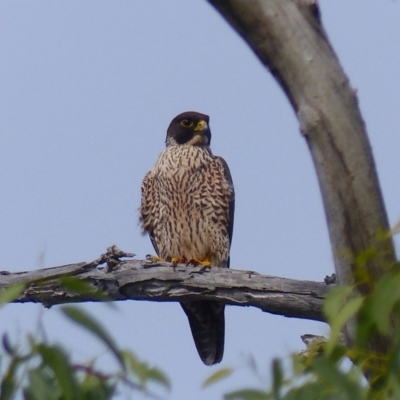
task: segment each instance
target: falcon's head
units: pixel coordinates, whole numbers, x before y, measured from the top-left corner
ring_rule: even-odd
[[[209,146],[211,141],[211,134],[209,126],[209,116],[201,113],[191,111],[180,114],[173,119],[170,124],[167,131],[166,144],[168,146],[176,144],[180,145],[187,144],[197,146]]]

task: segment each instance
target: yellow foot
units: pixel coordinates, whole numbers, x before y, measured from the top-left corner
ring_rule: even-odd
[[[155,255],[147,254],[146,256],[146,260],[156,262],[160,262],[165,261],[159,257]]]
[[[187,264],[187,265],[191,265],[207,267],[207,268],[212,266],[211,265],[210,260],[206,259],[202,261],[197,259],[191,259]]]
[[[187,261],[188,260],[184,257],[168,257],[165,259],[160,258],[159,256],[149,254],[145,256],[148,261],[157,262],[170,262],[175,265],[181,263],[186,263]]]
[[[175,265],[179,263],[186,263],[187,261],[185,257],[172,257],[171,259],[171,263]]]

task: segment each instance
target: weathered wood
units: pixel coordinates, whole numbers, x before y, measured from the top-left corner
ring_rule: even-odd
[[[322,282],[301,281],[258,274],[253,271],[245,271],[217,268],[205,268],[180,264],[174,267],[169,263],[155,263],[144,260],[132,260],[120,261],[117,256],[111,260],[104,255],[91,263],[84,262],[39,270],[14,273],[0,272],[0,290],[4,290],[14,284],[24,282],[27,286],[23,293],[15,302],[38,302],[48,307],[59,304],[93,301],[109,301],[142,300],[165,302],[211,299],[231,305],[256,307],[266,312],[290,317],[324,321],[322,310],[322,302],[330,287]],[[76,293],[60,285],[59,277],[73,276],[90,284],[94,292]],[[107,300],[98,297],[98,293],[107,294]],[[108,262],[108,267],[98,267],[103,262]]]

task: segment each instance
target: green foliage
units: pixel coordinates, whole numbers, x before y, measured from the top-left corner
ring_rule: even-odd
[[[363,298],[359,297],[355,297],[351,298],[352,288],[348,286],[340,286],[331,290],[324,303],[324,311],[331,328],[330,340],[328,342],[325,350],[330,354],[335,348],[340,339],[341,333],[346,322],[358,312],[362,306],[363,302]]]
[[[264,400],[271,397],[266,397],[266,393],[263,391],[258,390],[254,389],[244,389],[242,390],[236,391],[225,395],[223,400]]]
[[[374,282],[364,268],[377,254],[370,250],[355,260],[355,272],[359,283],[369,288],[363,296],[351,286],[341,286],[332,289],[325,300],[324,311],[331,329],[330,338],[314,337],[307,341],[307,349],[300,354],[296,354],[284,359],[273,359],[270,372],[260,373],[253,361],[250,365],[255,377],[260,379],[258,387],[241,389],[226,394],[223,400],[383,400],[400,398],[400,267],[396,264],[379,282]],[[143,361],[130,351],[119,348],[110,334],[94,317],[77,307],[64,306],[61,310],[66,317],[88,332],[103,345],[114,358],[117,366],[115,371],[106,373],[99,370],[94,361],[83,363],[74,363],[65,349],[48,341],[43,337],[29,337],[26,344],[12,343],[7,334],[3,335],[0,356],[0,400],[11,400],[18,396],[28,400],[111,400],[118,389],[124,386],[134,392],[141,392],[150,398],[159,398],[152,391],[155,386],[165,391],[171,391],[171,383],[163,372]],[[216,384],[238,372],[231,368],[222,368],[213,373],[203,384],[203,389]],[[17,298],[24,289],[24,285],[18,285],[0,293],[0,306]],[[355,321],[355,335],[353,344],[345,346],[342,330],[350,320]],[[84,287],[72,279],[62,282],[68,290],[77,291],[84,290],[88,297],[96,296],[91,287]],[[369,343],[373,340],[388,340],[391,345],[380,355],[369,350]]]
[[[59,279],[60,286],[65,289],[70,293],[77,293],[81,295],[85,295],[92,300],[106,301],[110,298],[105,294],[92,285],[74,276],[66,276]]]
[[[396,265],[376,283],[366,272],[364,266],[376,256],[376,252],[370,251],[358,257],[355,263],[356,274],[361,280],[361,284],[366,285],[371,289],[363,297],[350,286],[340,286],[331,290],[324,303],[324,311],[331,329],[330,338],[321,340],[319,336],[301,355],[295,354],[285,360],[273,360],[271,367],[270,378],[266,372],[258,388],[242,389],[225,395],[224,400],[264,400],[268,399],[285,400],[383,400],[400,398],[400,265]],[[355,339],[351,346],[344,344],[343,328],[350,320],[355,321]],[[371,340],[381,340],[391,344],[382,354],[373,353],[368,347]],[[283,361],[285,365],[291,364],[291,368],[282,368]],[[253,376],[260,376],[259,371]],[[218,371],[212,375],[218,376]]]
[[[231,368],[223,368],[218,370],[210,376],[205,380],[201,388],[205,388],[214,384],[228,377],[233,373],[233,369]]]
[[[106,346],[116,358],[119,362],[122,368],[125,369],[124,362],[118,349],[116,345],[110,335],[102,328],[100,323],[98,322],[92,317],[87,313],[82,310],[75,307],[66,306],[62,308],[62,312],[69,318],[76,323],[90,332],[102,342],[106,345]]]
[[[21,283],[14,285],[0,292],[0,307],[18,298],[18,296],[22,293],[25,288],[25,284]]]
[[[151,392],[154,385],[160,387],[164,390],[170,390],[171,385],[167,377],[158,369],[150,366],[146,363],[141,361],[130,351],[119,349],[109,333],[91,315],[76,307],[62,307],[63,314],[83,328],[89,331],[93,337],[105,345],[108,350],[115,358],[119,367],[115,371],[106,373],[99,370],[94,362],[84,363],[74,363],[63,347],[48,342],[44,337],[30,336],[26,343],[12,343],[6,333],[3,337],[2,344],[3,350],[0,354],[0,400],[9,400],[22,397],[26,400],[108,400],[113,398],[118,387],[126,386],[131,392],[141,392],[149,398],[159,398]],[[23,288],[19,287],[8,291],[0,299],[10,300],[19,296]]]
[[[135,384],[146,390],[149,383],[156,383],[162,386],[167,390],[171,390],[171,384],[167,376],[160,370],[158,368],[152,367],[146,362],[140,361],[132,352],[128,351],[122,351],[121,354],[123,358],[128,369],[128,375]]]

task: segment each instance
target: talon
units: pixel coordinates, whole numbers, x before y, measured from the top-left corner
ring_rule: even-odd
[[[203,260],[203,261],[196,259],[192,259],[185,265],[190,265],[206,267],[207,268],[211,267],[211,262],[207,259]]]
[[[155,255],[147,254],[146,256],[146,260],[154,262],[161,262],[164,260],[159,257]]]
[[[175,265],[179,264],[180,263],[186,263],[187,261],[185,257],[172,257],[171,259],[171,263]]]

